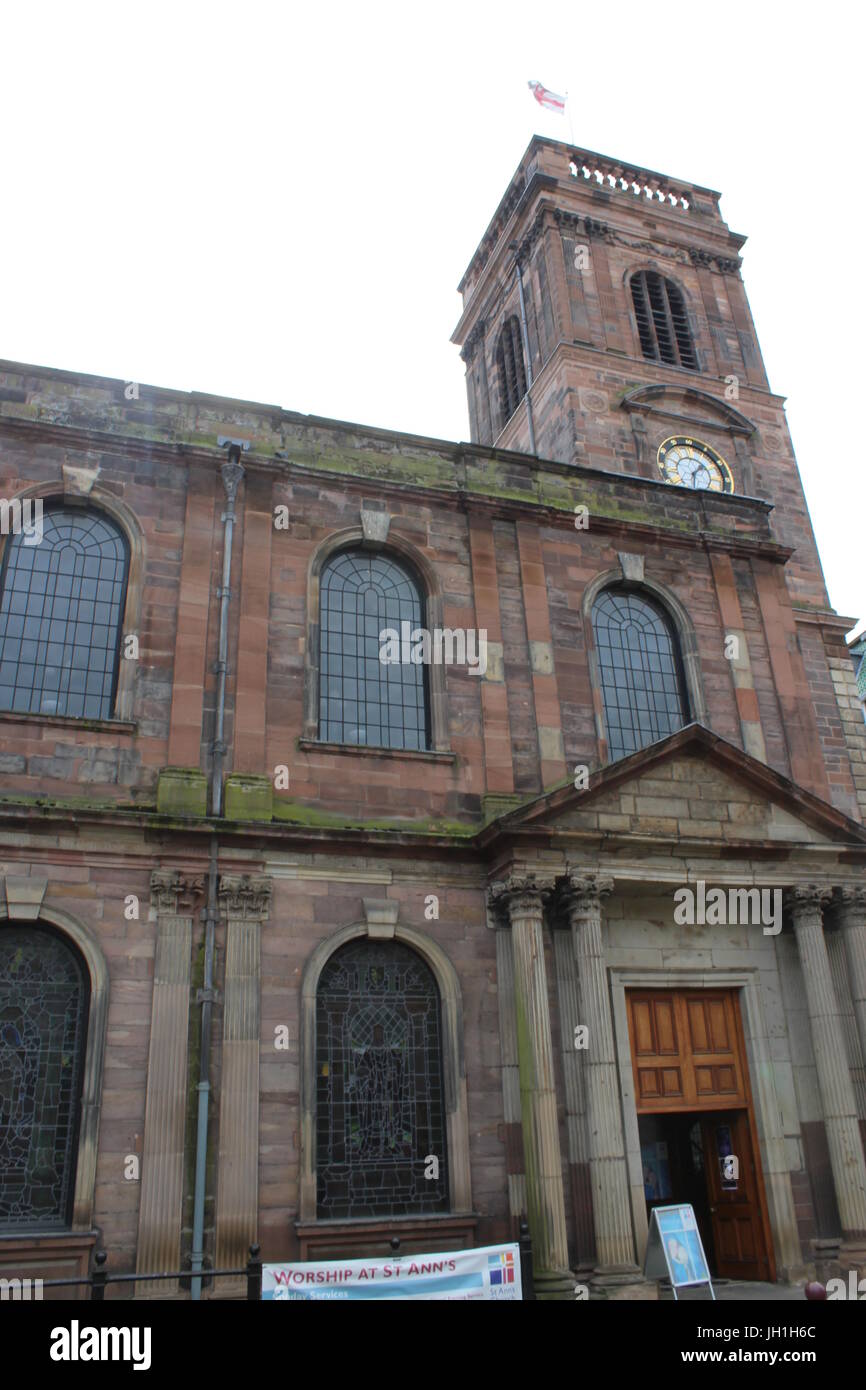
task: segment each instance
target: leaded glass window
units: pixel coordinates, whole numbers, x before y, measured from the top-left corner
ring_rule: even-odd
[[[424,624],[424,605],[420,587],[406,567],[383,554],[352,550],[338,553],[323,569],[320,586],[320,736],[321,741],[407,749],[429,748],[429,715],[426,666],[409,660],[382,660],[383,654],[393,657],[397,651],[381,637],[389,629],[399,637],[401,658],[412,656],[412,634]]]
[[[600,671],[605,722],[610,759],[616,760],[671,734],[688,720],[688,706],[678,644],[674,630],[662,608],[641,594],[612,587],[602,592],[593,606],[592,619]]]
[[[89,997],[84,968],[78,953],[59,937],[41,927],[0,926],[0,1230],[35,1229],[61,1229],[69,1225],[74,1189],[79,1114]]]
[[[106,719],[112,715],[119,660],[119,648],[127,580],[127,541],[118,526],[103,513],[75,508],[60,508],[43,513],[43,537],[37,545],[27,545],[25,534],[9,536],[4,557],[0,598],[0,709]]]
[[[438,987],[428,966],[414,951],[397,942],[363,940],[346,944],[331,957],[320,976],[317,997],[316,1108],[317,1172],[317,1214],[320,1219],[410,1215],[448,1210],[448,1182]]]

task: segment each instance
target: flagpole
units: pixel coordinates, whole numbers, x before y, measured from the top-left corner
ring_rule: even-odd
[[[568,114],[569,127],[572,147],[575,143],[575,142],[571,110],[569,103],[569,94],[566,89],[565,96],[565,107]]]

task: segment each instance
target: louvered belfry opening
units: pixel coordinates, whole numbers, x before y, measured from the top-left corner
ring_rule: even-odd
[[[499,386],[501,417],[501,428],[505,425],[514,413],[526,393],[526,377],[523,356],[520,325],[516,317],[512,316],[506,320],[501,331],[497,348],[496,359],[499,381]]]
[[[644,270],[634,274],[631,279],[631,289],[643,357],[696,371],[698,366],[682,292],[675,283],[654,271]]]

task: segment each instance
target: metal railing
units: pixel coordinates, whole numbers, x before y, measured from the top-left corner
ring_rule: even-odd
[[[189,1269],[156,1273],[110,1273],[107,1268],[108,1252],[102,1248],[94,1254],[92,1271],[86,1276],[42,1280],[42,1288],[88,1286],[90,1301],[104,1301],[106,1287],[111,1284],[155,1283],[161,1280],[176,1280],[190,1283],[195,1276],[205,1281],[223,1278],[246,1278],[246,1301],[260,1301],[262,1293],[262,1263],[260,1245],[254,1242],[249,1248],[249,1257],[245,1267],[230,1269],[203,1269],[198,1276]],[[527,1221],[522,1217],[519,1228],[519,1242],[523,1301],[535,1300],[533,1273],[532,1244]],[[395,1256],[400,1252],[400,1238],[396,1236],[389,1241]]]

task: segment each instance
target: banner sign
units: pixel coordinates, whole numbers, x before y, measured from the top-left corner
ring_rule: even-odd
[[[264,1264],[262,1268],[262,1300],[410,1300],[444,1301],[493,1300],[518,1301],[522,1299],[519,1245],[515,1243],[437,1254],[394,1256],[387,1258],[288,1264]]]
[[[644,1267],[645,1277],[658,1279],[668,1275],[675,1298],[677,1288],[708,1284],[713,1300],[715,1296],[693,1208],[689,1204],[663,1207],[653,1207],[651,1214],[649,1235]]]

